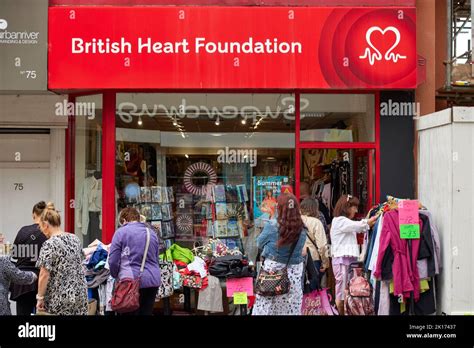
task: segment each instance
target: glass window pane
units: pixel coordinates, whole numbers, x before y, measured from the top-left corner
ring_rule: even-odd
[[[76,98],[75,117],[75,227],[75,233],[81,240],[84,247],[92,243],[95,239],[102,240],[102,229],[101,225],[102,215],[102,103],[102,94],[86,96]]]
[[[169,244],[175,241],[190,247],[194,241],[213,236],[223,239],[231,246],[243,246],[246,242],[254,243],[256,232],[263,218],[268,217],[261,209],[266,190],[270,188],[274,198],[279,192],[281,182],[293,186],[295,133],[294,96],[289,94],[118,94],[116,117],[117,162],[116,184],[119,195],[118,211],[126,206],[135,206],[160,232],[162,237]],[[245,250],[251,254],[257,253],[253,244],[253,250]],[[264,204],[272,202],[270,198]]]
[[[374,124],[375,100],[374,95],[370,94],[302,94],[300,101],[300,140],[306,142],[312,141],[317,142],[375,142],[375,128]]]

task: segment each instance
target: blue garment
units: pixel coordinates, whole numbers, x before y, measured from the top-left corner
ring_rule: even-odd
[[[99,244],[96,250],[92,255],[87,265],[87,269],[92,269],[98,264],[102,261],[106,262],[108,254],[107,250],[104,249],[101,244]]]
[[[306,234],[304,228],[302,231],[291,257],[288,262],[288,259],[290,255],[292,245],[286,245],[281,247],[277,247],[277,243],[279,238],[278,224],[276,220],[269,220],[265,225],[262,232],[257,239],[257,246],[259,249],[263,249],[261,256],[267,259],[285,264],[288,263],[292,265],[301,263],[303,260],[302,252],[306,239]]]
[[[368,269],[371,257],[374,247],[377,234],[378,226],[378,225],[380,221],[380,216],[376,221],[372,229],[373,232],[372,233],[370,237],[370,241],[368,246],[368,250],[364,266],[366,272]]]

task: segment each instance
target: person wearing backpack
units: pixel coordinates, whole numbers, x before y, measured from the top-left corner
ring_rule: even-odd
[[[320,283],[325,272],[329,267],[329,262],[327,246],[327,240],[323,224],[318,218],[319,214],[319,202],[310,198],[306,198],[301,203],[301,217],[304,224],[307,229],[307,236],[303,251],[303,255],[306,255],[306,251],[309,250],[313,262],[316,270],[319,270],[319,279],[311,279],[310,289],[315,290]]]
[[[337,202],[333,212],[333,218],[331,226],[330,234],[332,245],[331,251],[332,257],[332,265],[336,282],[336,289],[335,293],[337,307],[340,315],[344,315],[344,303],[345,289],[348,282],[348,274],[350,264],[357,261],[360,253],[357,241],[357,233],[365,233],[375,224],[377,217],[373,217],[370,219],[365,219],[358,221],[353,220],[358,211],[359,199],[351,195],[342,195]]]

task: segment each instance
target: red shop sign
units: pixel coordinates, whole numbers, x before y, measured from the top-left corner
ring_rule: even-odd
[[[416,8],[380,8],[268,7],[264,8],[254,7],[50,7],[49,12],[49,70],[48,85],[50,89],[129,88],[200,89],[316,88],[321,89],[369,89],[416,88]]]

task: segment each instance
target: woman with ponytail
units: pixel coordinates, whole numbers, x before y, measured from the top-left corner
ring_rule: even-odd
[[[290,282],[290,289],[288,293],[282,295],[272,296],[265,296],[257,295],[252,315],[300,315],[303,296],[302,288],[303,266],[303,261],[302,250],[306,239],[305,228],[300,213],[300,207],[297,198],[292,194],[287,193],[279,196],[277,202],[277,215],[276,219],[268,221],[264,227],[262,232],[257,239],[257,247],[263,250],[261,255],[264,260],[262,267],[265,271],[272,272],[280,270],[287,267],[287,271]]]
[[[36,267],[36,262],[42,246],[46,239],[39,227],[40,218],[46,206],[45,201],[40,201],[33,206],[32,213],[33,224],[22,227],[19,231],[14,242],[16,253],[13,258],[16,262],[16,266],[23,271],[33,271],[38,277],[39,271]],[[11,293],[10,299],[16,302],[16,309],[17,315],[30,315],[35,312],[36,302],[36,296],[38,284],[37,281],[29,285],[22,285],[13,283],[10,289]]]
[[[37,264],[40,269],[38,292],[36,296],[38,311],[45,311],[50,314],[59,315],[87,315],[87,288],[84,271],[81,265],[82,259],[82,249],[80,240],[73,234],[63,232],[60,227],[61,223],[61,219],[59,214],[55,209],[53,203],[48,203],[46,207],[41,215],[39,223],[40,228],[48,240],[43,244]]]

